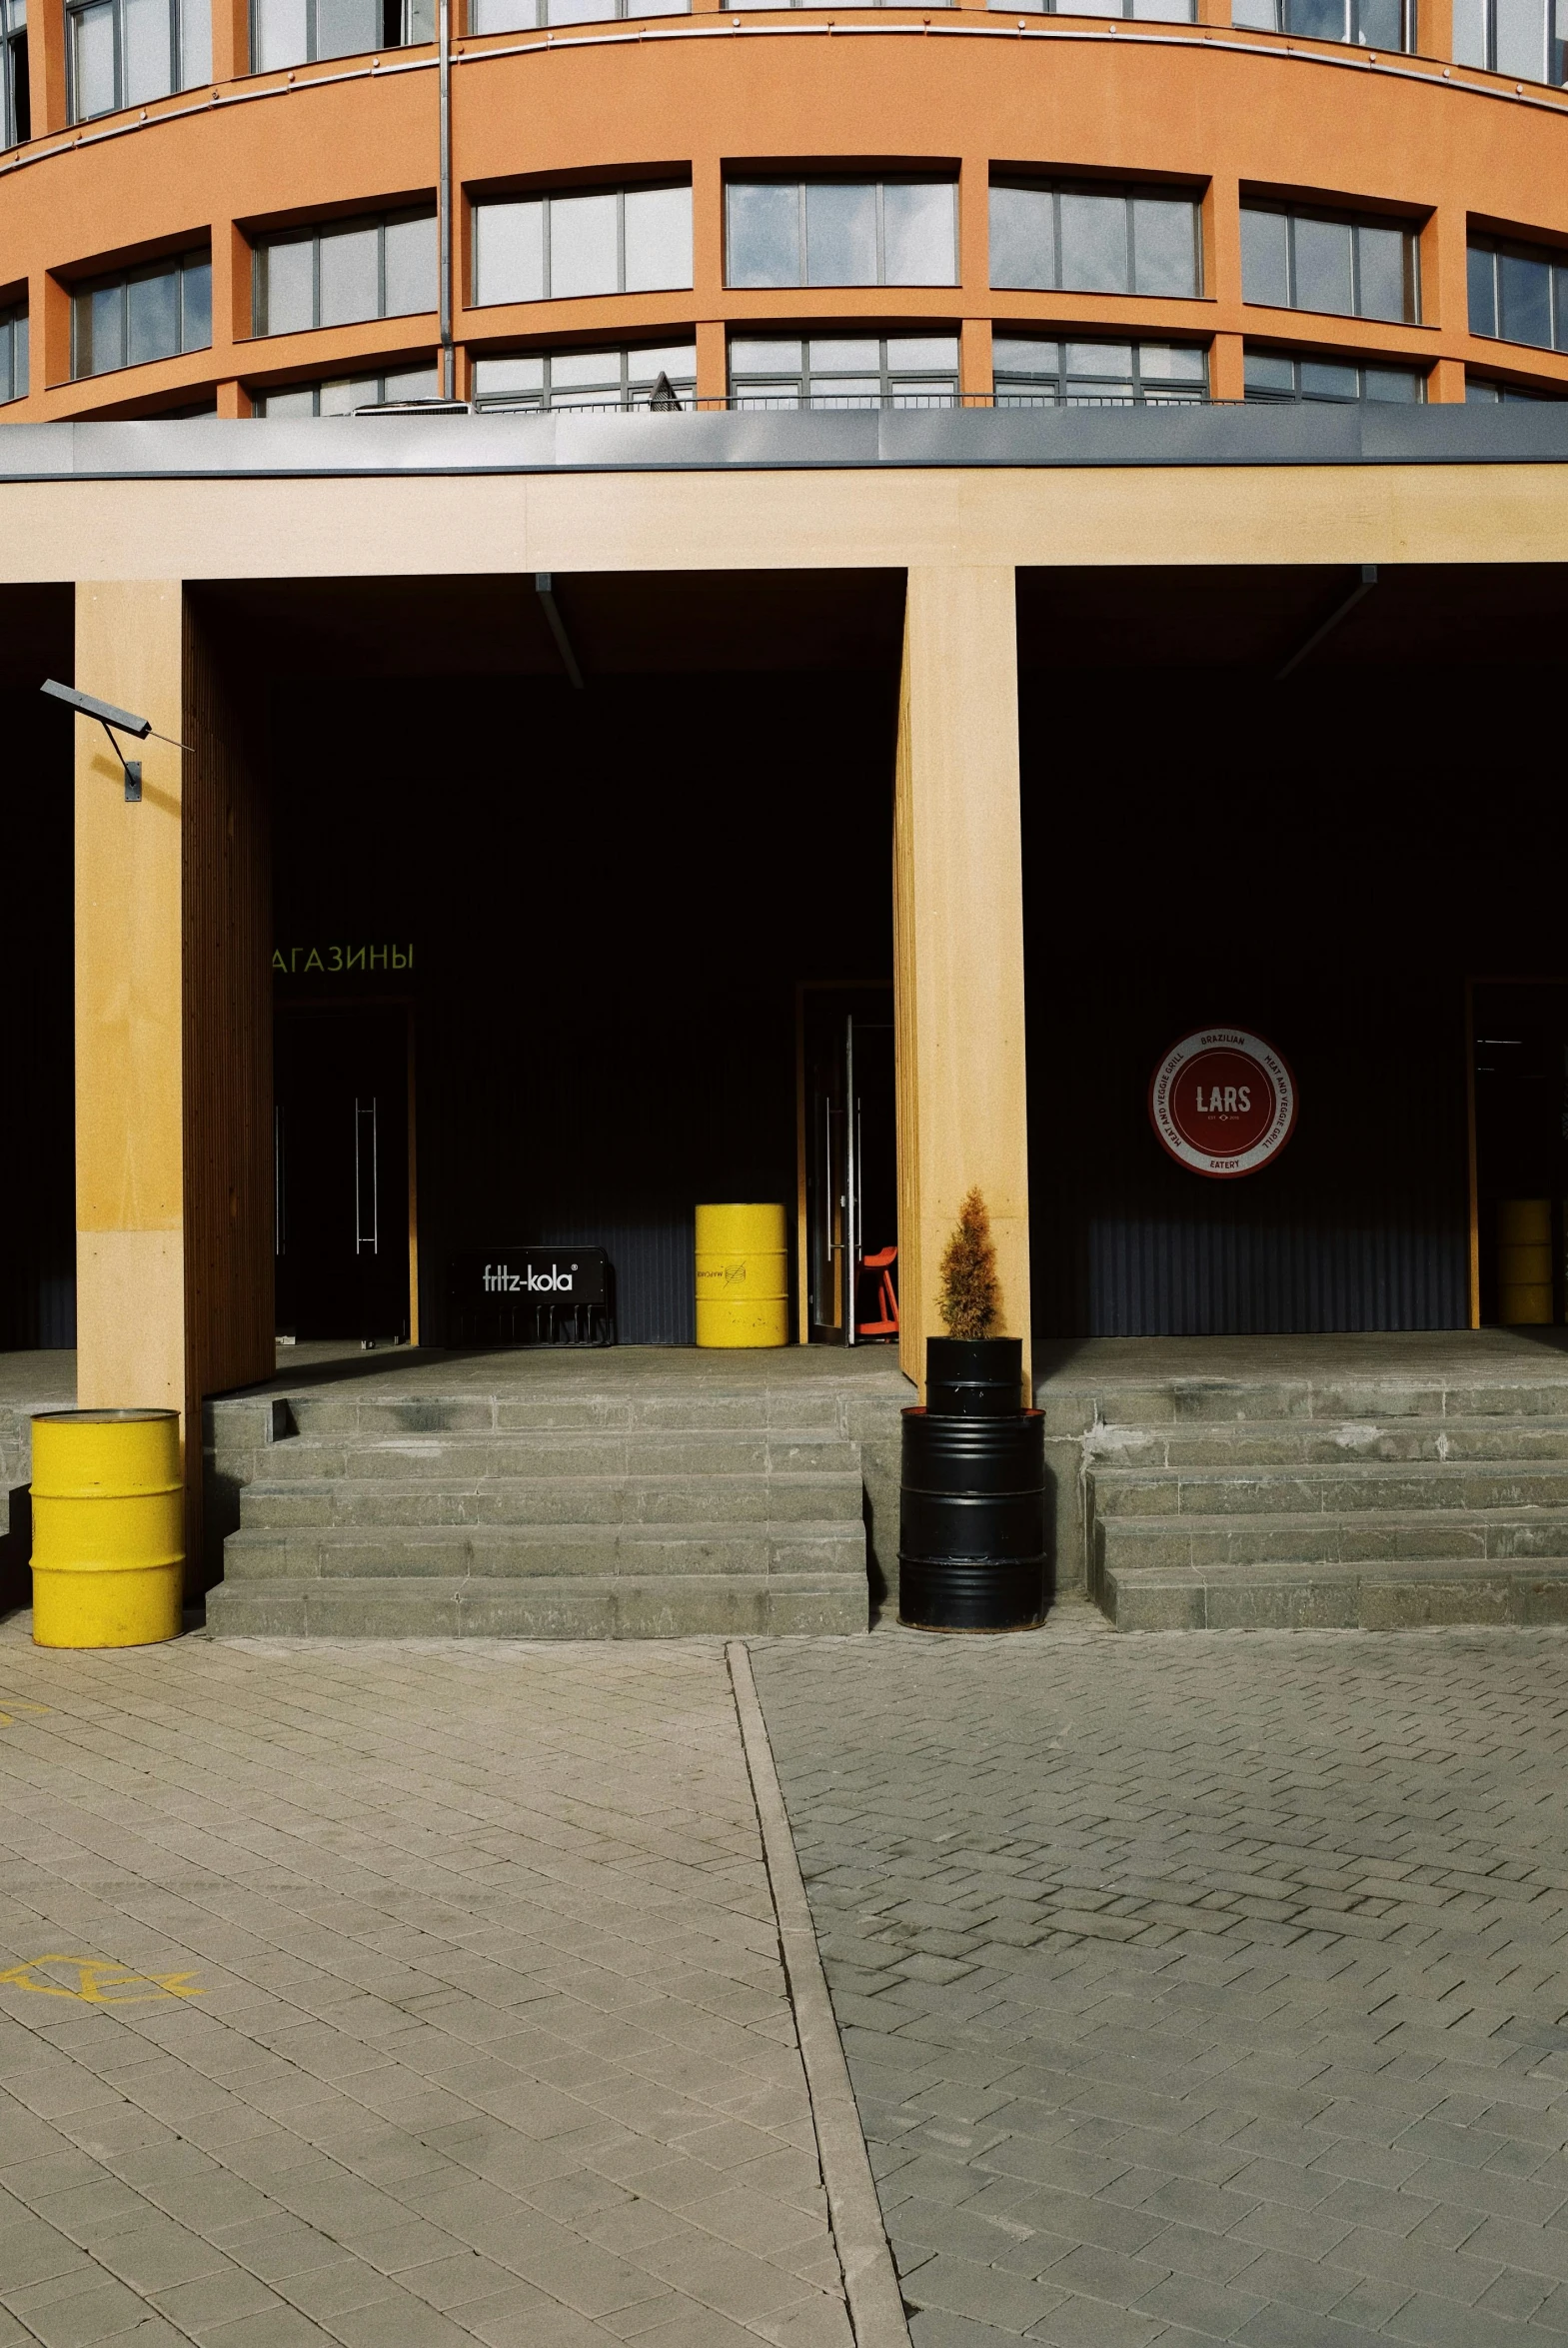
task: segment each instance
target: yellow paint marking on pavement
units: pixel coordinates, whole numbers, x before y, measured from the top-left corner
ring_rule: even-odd
[[[204,1994],[187,1971],[152,1974],[134,1972],[111,1961],[51,1952],[0,1971],[0,1984],[93,2004],[127,2004],[167,1998],[184,1998]],[[43,1969],[51,1967],[72,1968],[78,1976],[74,1985],[47,1977]]]
[[[0,1726],[16,1725],[14,1715],[22,1713],[39,1714],[48,1712],[52,1707],[22,1701],[8,1696],[0,1698]]]

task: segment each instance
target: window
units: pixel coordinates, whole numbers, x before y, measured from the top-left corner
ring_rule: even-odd
[[[251,70],[260,72],[379,49],[429,42],[436,38],[436,0],[252,0],[250,35]]]
[[[26,0],[0,0],[0,149],[26,142],[30,136],[30,96],[29,92]]]
[[[29,389],[29,320],[25,305],[0,311],[0,405],[26,397]]]
[[[1416,0],[1232,0],[1231,22],[1235,27],[1285,33],[1295,37],[1360,45],[1382,52],[1414,51],[1416,46]],[[1456,18],[1464,0],[1456,0]]]
[[[884,285],[950,285],[956,283],[957,188],[950,178],[891,181],[729,181],[726,190],[727,285],[737,288]]]
[[[673,15],[690,12],[691,0],[470,0],[468,30],[475,35],[497,34],[566,24]],[[733,0],[733,5],[790,5],[792,0]]]
[[[72,121],[83,121],[211,80],[211,0],[68,0],[66,12]]]
[[[1191,298],[1201,292],[1199,206],[1190,194],[1171,190],[1001,182],[990,188],[990,285],[1009,290],[1063,290]]]
[[[692,190],[689,185],[614,189],[475,204],[473,212],[475,301],[479,306],[570,298],[611,293],[682,289],[692,285]]]
[[[1481,67],[1521,80],[1560,85],[1568,78],[1568,14],[1561,0],[1453,0],[1453,57],[1456,63]]]
[[[1568,349],[1568,253],[1558,254],[1549,249],[1472,240],[1468,250],[1469,324],[1472,334],[1551,349]]]
[[[1049,405],[1152,404],[1194,404],[1207,398],[1206,352],[1198,346],[1154,343],[1061,341],[996,334],[993,340],[994,403],[999,409]]]
[[[1243,293],[1246,303],[1399,322],[1419,320],[1417,241],[1411,229],[1381,222],[1243,205],[1241,213]]]
[[[482,410],[519,411],[590,407],[648,407],[662,376],[683,405],[691,405],[696,395],[696,348],[694,343],[654,348],[510,354],[476,359],[473,369],[473,403]]]
[[[438,394],[437,370],[433,364],[384,374],[316,382],[252,395],[253,414],[259,417],[288,418],[353,415],[360,408],[394,400],[434,399]]]
[[[1507,402],[1546,402],[1559,401],[1568,395],[1560,391],[1538,388],[1531,389],[1466,373],[1465,404],[1487,404]]]
[[[437,249],[435,213],[425,211],[345,222],[332,227],[257,241],[253,275],[253,322],[256,335],[277,335],[374,319],[414,315],[434,310],[437,304]]]
[[[1120,17],[1144,21],[1169,22],[1193,22],[1196,18],[1195,0],[985,0],[988,7],[1010,13],[1031,13],[1061,16]]]
[[[155,262],[135,271],[74,287],[72,301],[72,376],[80,379],[211,346],[211,265],[207,251],[193,251],[176,258]]]
[[[1247,347],[1244,357],[1245,396],[1248,401],[1301,402],[1370,402],[1419,403],[1425,399],[1426,386],[1424,370],[1380,363],[1360,364],[1318,354],[1291,355]]]
[[[881,337],[732,338],[729,348],[731,405],[748,410],[810,408],[843,409],[952,407],[958,398],[958,339],[955,335]]]

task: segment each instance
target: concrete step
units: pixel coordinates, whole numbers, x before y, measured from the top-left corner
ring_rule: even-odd
[[[829,1521],[858,1530],[863,1523],[863,1488],[859,1470],[829,1473],[619,1475],[488,1477],[457,1476],[269,1477],[247,1484],[241,1495],[241,1523],[247,1529],[325,1526],[519,1525],[754,1524],[763,1521]]]
[[[1153,1428],[1277,1423],[1281,1421],[1332,1422],[1554,1417],[1568,1420],[1568,1358],[1548,1355],[1556,1372],[1480,1378],[1402,1377],[1395,1372],[1315,1380],[1300,1377],[1190,1378],[1108,1385],[1095,1396],[1100,1418],[1114,1424]],[[1036,1399],[1046,1414],[1046,1433],[1082,1433],[1084,1388],[1066,1379],[1048,1380],[1037,1389]]]
[[[713,1524],[483,1525],[241,1527],[225,1544],[225,1583],[330,1579],[621,1577],[643,1579],[694,1576],[746,1579],[800,1573],[851,1579],[863,1594],[867,1577],[862,1523],[797,1521],[760,1522],[733,1531]]]
[[[531,1432],[403,1433],[374,1439],[298,1436],[272,1445],[271,1477],[297,1482],[310,1478],[400,1480],[599,1476],[763,1476],[833,1473],[858,1477],[860,1465],[857,1445],[825,1430],[547,1430]]]
[[[706,1392],[685,1374],[668,1388],[649,1390],[624,1385],[573,1391],[578,1379],[541,1392],[356,1394],[337,1384],[321,1392],[295,1391],[288,1398],[289,1418],[298,1434],[306,1437],[381,1439],[407,1435],[454,1433],[802,1431],[832,1434],[842,1426],[843,1396],[831,1386]]]
[[[227,1580],[207,1597],[207,1628],[218,1636],[443,1637],[462,1635],[547,1639],[644,1638],[718,1634],[853,1634],[867,1630],[868,1612],[865,1579],[804,1573],[753,1578],[701,1574],[664,1577],[574,1576],[506,1581],[501,1579],[346,1577],[317,1580]]]
[[[1239,1468],[1381,1462],[1568,1462],[1568,1417],[1557,1418],[1374,1418],[1350,1421],[1286,1420],[1167,1427],[1113,1422],[1097,1425],[1084,1437],[1084,1457],[1093,1473],[1127,1469]]]
[[[1092,1526],[1092,1565],[1096,1574],[1142,1570],[1205,1572],[1223,1568],[1327,1564],[1373,1568],[1431,1558],[1478,1561],[1568,1560],[1568,1508],[1462,1510],[1419,1508],[1413,1509],[1199,1514],[1160,1517],[1100,1516]]]
[[[1102,1610],[1118,1631],[1167,1631],[1187,1629],[1395,1629],[1439,1625],[1525,1626],[1568,1623],[1568,1559],[1559,1566],[1499,1563],[1478,1566],[1473,1559],[1436,1559],[1382,1563],[1372,1567],[1317,1565],[1292,1570],[1281,1566],[1215,1568],[1199,1573],[1120,1568],[1102,1574],[1096,1594]]]
[[[1388,1461],[1379,1460],[1274,1466],[1155,1469],[1093,1467],[1091,1479],[1095,1518],[1287,1514],[1325,1512],[1568,1508],[1568,1462]]]

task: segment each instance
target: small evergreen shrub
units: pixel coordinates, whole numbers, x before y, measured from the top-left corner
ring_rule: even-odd
[[[972,1187],[961,1205],[958,1220],[941,1260],[938,1311],[949,1336],[960,1339],[981,1339],[991,1334],[1000,1315],[1001,1303],[994,1244],[990,1232],[989,1217],[979,1188]]]

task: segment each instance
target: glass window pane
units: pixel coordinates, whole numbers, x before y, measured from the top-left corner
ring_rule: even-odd
[[[956,283],[956,186],[952,183],[887,183],[883,189],[883,283],[891,285],[946,285]]]
[[[798,227],[799,191],[795,183],[759,183],[731,182],[727,188],[727,283],[734,287],[794,287],[802,282]]]
[[[628,190],[625,197],[625,290],[631,292],[691,287],[693,280],[692,193],[690,185],[669,188]]]
[[[1244,354],[1244,386],[1246,397],[1259,396],[1294,398],[1297,390],[1294,363],[1286,355],[1248,350]]]
[[[825,337],[812,339],[807,346],[807,364],[813,372],[835,372],[843,373],[880,372],[881,346],[878,338]]]
[[[1554,318],[1555,344],[1558,349],[1568,349],[1568,266],[1560,263],[1554,267]]]
[[[619,284],[617,197],[611,192],[553,199],[550,208],[550,298],[557,299],[616,292]]]
[[[628,379],[630,385],[646,387],[656,383],[660,374],[666,375],[675,389],[690,387],[696,380],[696,346],[691,344],[630,351],[628,355]]]
[[[182,272],[182,326],[180,347],[186,351],[208,348],[211,343],[211,261],[203,260],[187,264]]]
[[[1547,79],[1547,0],[1495,0],[1496,71],[1521,79],[1543,82]]]
[[[1358,230],[1360,285],[1359,315],[1369,318],[1398,321],[1408,316],[1407,279],[1407,236],[1403,230],[1362,225]]]
[[[1494,404],[1499,402],[1501,397],[1500,389],[1495,383],[1467,375],[1465,390],[1465,404]]]
[[[861,407],[879,404],[881,388],[879,375],[860,377],[845,375],[813,375],[810,379],[810,393],[813,403]]]
[[[550,25],[568,24],[613,19],[616,14],[616,0],[545,0],[545,22]]]
[[[914,407],[952,404],[955,392],[955,383],[952,376],[926,377],[904,374],[893,375],[889,370],[888,385],[893,405]]]
[[[1404,45],[1403,9],[1401,0],[1358,0],[1355,30],[1355,36],[1362,45],[1377,51],[1399,52]]]
[[[1363,370],[1364,397],[1370,401],[1413,403],[1419,402],[1422,391],[1422,378],[1416,370],[1370,366]]]
[[[556,352],[551,361],[551,388],[594,386],[614,388],[619,393],[622,377],[622,357],[619,350],[591,352]]]
[[[1352,262],[1352,230],[1349,224],[1314,220],[1299,216],[1294,221],[1295,263],[1295,306],[1301,309],[1348,315],[1353,313]]]
[[[1231,16],[1232,26],[1241,29],[1279,31],[1277,0],[1232,0]]]
[[[437,222],[432,215],[421,218],[390,221],[385,228],[385,315],[389,317],[412,315],[436,309],[438,300]]]
[[[128,361],[134,365],[176,354],[180,348],[179,271],[171,270],[150,278],[133,279],[128,286]]]
[[[74,116],[79,121],[114,110],[116,103],[113,14],[108,4],[86,8],[72,16],[72,69]]]
[[[1065,346],[1065,372],[1069,378],[1083,378],[1130,384],[1132,376],[1132,350],[1130,344],[1069,342]]]
[[[320,237],[319,266],[320,301],[318,322],[324,327],[376,318],[380,310],[380,282],[379,231],[372,226],[325,232]]]
[[[1344,41],[1346,37],[1346,0],[1285,0],[1285,29],[1295,36],[1326,41]]]
[[[1551,345],[1550,290],[1550,271],[1546,262],[1504,252],[1498,256],[1500,332],[1504,339],[1547,347]]]
[[[1488,249],[1470,247],[1467,255],[1469,329],[1473,334],[1491,336],[1497,334],[1496,302],[1493,253]]]
[[[180,33],[179,86],[188,89],[210,81],[212,77],[211,32],[211,0],[180,0]]]
[[[1300,364],[1300,388],[1303,399],[1318,400],[1355,401],[1359,392],[1358,371],[1353,364],[1329,360],[1303,358]]]
[[[379,0],[316,0],[316,55],[323,59],[362,53],[381,46],[382,34]]]
[[[806,186],[806,282],[812,285],[835,286],[870,285],[877,282],[876,247],[876,191],[873,184],[811,183]]]
[[[476,303],[481,305],[540,300],[544,295],[543,203],[539,200],[479,205],[474,210]]]
[[[936,371],[955,372],[958,365],[958,339],[954,336],[899,336],[886,338],[887,367],[905,371]]]
[[[124,0],[122,17],[124,105],[137,105],[169,93],[173,86],[171,43],[171,18],[169,0]]]
[[[376,403],[380,396],[380,385],[375,377],[323,382],[319,388],[319,414],[324,417],[351,415],[359,407]]]
[[[26,397],[29,387],[29,318],[24,314],[13,321],[12,336],[11,395],[14,399]]]
[[[309,330],[314,324],[314,243],[309,237],[270,244],[263,249],[263,301],[260,331],[268,335]]]
[[[1135,277],[1135,290],[1144,295],[1196,296],[1197,290],[1196,208],[1190,200],[1135,197],[1132,204]]]
[[[477,35],[497,34],[535,28],[539,21],[538,0],[470,0],[469,23],[471,32]]]
[[[990,285],[994,288],[1051,289],[1057,285],[1053,201],[1050,191],[993,185],[989,192]]]
[[[475,397],[482,398],[510,394],[538,394],[544,392],[545,358],[539,354],[513,354],[504,357],[480,359],[474,362],[473,378]]]
[[[782,338],[736,339],[730,343],[729,356],[731,371],[758,374],[799,374],[802,364],[802,347],[800,341]]]
[[[1064,290],[1123,292],[1130,291],[1126,200],[1123,196],[1065,192],[1060,196],[1061,248],[1061,284]]]
[[[1203,383],[1206,374],[1204,350],[1196,346],[1170,346],[1145,343],[1139,347],[1139,370],[1143,381],[1158,380]]]
[[[1452,0],[1452,45],[1454,62],[1484,68],[1487,61],[1487,0]]]
[[[118,369],[125,364],[124,287],[118,284],[97,290],[88,297],[90,363],[84,371],[97,374]]]
[[[1132,0],[1131,15],[1140,21],[1171,22],[1193,22],[1196,15],[1195,0]]]
[[[261,397],[254,403],[257,413],[267,418],[310,417],[316,413],[314,386],[303,386],[284,391],[270,393]]]
[[[1059,350],[1056,342],[1023,338],[996,336],[993,340],[993,373],[1052,374],[1059,369]]]
[[[1288,258],[1288,224],[1284,215],[1243,208],[1241,214],[1241,233],[1244,300],[1250,304],[1280,307],[1289,307]]]
[[[253,22],[254,70],[261,72],[293,66],[306,61],[308,54],[308,25],[307,0],[253,0]]]

